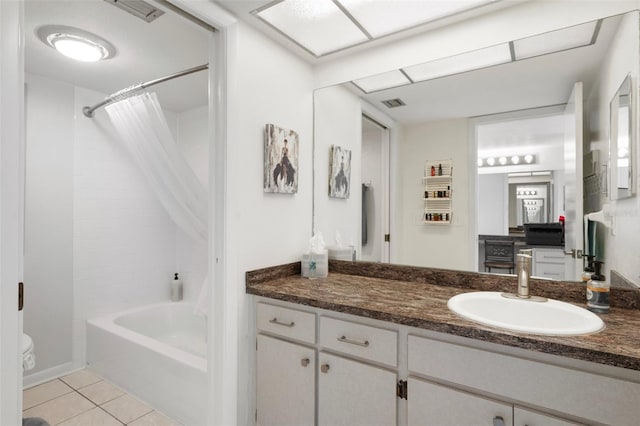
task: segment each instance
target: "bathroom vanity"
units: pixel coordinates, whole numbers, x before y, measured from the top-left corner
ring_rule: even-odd
[[[478,325],[455,315],[446,306],[447,300],[457,294],[476,290],[515,291],[515,281],[512,277],[360,262],[330,261],[330,273],[326,279],[310,280],[299,277],[299,263],[247,272],[247,293],[255,295],[257,424],[362,425],[554,425],[589,424],[635,425],[640,417],[640,344],[636,334],[640,326],[640,296],[637,290],[613,290],[613,306],[610,313],[602,316],[607,328],[599,333],[585,336],[558,337],[521,334]],[[533,280],[531,293],[584,305],[584,287],[576,284]]]

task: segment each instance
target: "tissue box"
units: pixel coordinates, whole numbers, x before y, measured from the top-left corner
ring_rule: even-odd
[[[306,253],[302,255],[301,270],[302,277],[313,278],[325,278],[328,274],[328,256],[326,248],[322,254],[314,253]]]
[[[349,261],[354,261],[354,249],[352,246],[348,247],[329,246],[327,247],[329,259]]]

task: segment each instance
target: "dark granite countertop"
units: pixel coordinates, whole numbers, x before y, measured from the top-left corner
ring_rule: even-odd
[[[246,293],[379,320],[550,354],[640,371],[640,290],[612,289],[611,313],[600,315],[606,325],[606,329],[596,334],[566,337],[544,336],[519,333],[488,327],[463,319],[449,310],[446,305],[449,298],[460,293],[479,290],[494,291],[514,291],[516,283],[514,277],[363,262],[347,262],[330,260],[330,275],[324,279],[309,280],[300,276],[300,262],[247,272]],[[531,293],[584,306],[585,284],[569,282],[554,282],[533,279]]]

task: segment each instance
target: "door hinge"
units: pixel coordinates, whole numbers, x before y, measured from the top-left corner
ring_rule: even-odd
[[[390,234],[385,234],[384,237],[384,241],[386,242],[390,242]]]
[[[399,380],[397,386],[397,396],[398,398],[407,400],[408,394],[408,382],[405,380]]]
[[[23,310],[24,302],[24,286],[23,282],[19,282],[18,285],[18,310],[21,311]]]

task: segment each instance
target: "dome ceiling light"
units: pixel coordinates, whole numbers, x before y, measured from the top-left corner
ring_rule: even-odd
[[[84,62],[95,62],[101,60],[108,59],[115,56],[116,51],[113,45],[95,34],[74,27],[55,25],[48,25],[38,28],[37,33],[40,40],[60,53],[72,59]]]

